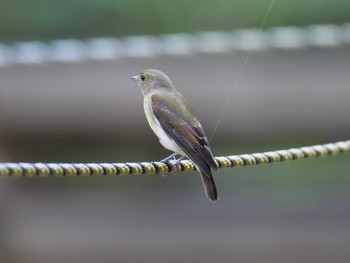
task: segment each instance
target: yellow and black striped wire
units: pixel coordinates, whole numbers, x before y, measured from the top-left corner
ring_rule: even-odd
[[[29,177],[45,177],[76,176],[105,176],[155,174],[163,174],[171,172],[175,173],[182,172],[190,172],[195,170],[193,163],[189,160],[181,160],[179,164],[160,162],[142,162],[136,163],[132,162],[122,163],[35,163],[0,163],[0,176]],[[350,140],[333,143],[281,150],[259,153],[237,155],[218,157],[215,158],[218,164],[219,168],[229,168],[271,163],[311,158],[328,156],[340,154],[350,153]]]

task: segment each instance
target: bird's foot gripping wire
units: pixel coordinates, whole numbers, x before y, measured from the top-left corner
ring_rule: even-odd
[[[180,161],[184,159],[186,157],[184,156],[179,157],[181,158],[176,159],[177,153],[174,153],[160,161],[166,163],[171,167],[171,171],[175,174],[180,171],[181,171],[181,168]]]

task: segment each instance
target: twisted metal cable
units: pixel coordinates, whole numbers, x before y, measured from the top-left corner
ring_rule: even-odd
[[[181,160],[179,164],[160,162],[144,162],[136,163],[132,162],[122,163],[39,163],[0,163],[0,176],[29,177],[44,177],[79,176],[105,176],[155,174],[163,174],[171,172],[175,173],[182,172],[190,172],[196,170],[191,160]],[[350,140],[320,145],[309,146],[305,147],[259,153],[236,155],[219,157],[215,157],[218,164],[219,168],[229,168],[288,161],[335,155],[343,153],[350,154]]]

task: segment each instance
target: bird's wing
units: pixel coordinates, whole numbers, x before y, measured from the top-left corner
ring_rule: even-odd
[[[164,95],[158,94],[153,94],[151,98],[152,104],[152,109],[155,116],[161,126],[167,135],[174,140],[193,162],[199,166],[205,164],[216,170],[218,169],[210,149],[208,140],[201,125],[187,104],[181,105],[176,104],[169,96],[165,100]]]

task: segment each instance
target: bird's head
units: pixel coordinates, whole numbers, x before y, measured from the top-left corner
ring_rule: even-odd
[[[137,85],[140,87],[143,94],[147,94],[150,91],[156,89],[170,89],[174,88],[168,76],[162,72],[158,70],[152,69],[146,69],[144,70],[143,70],[137,75],[131,77],[132,80],[137,81]]]

